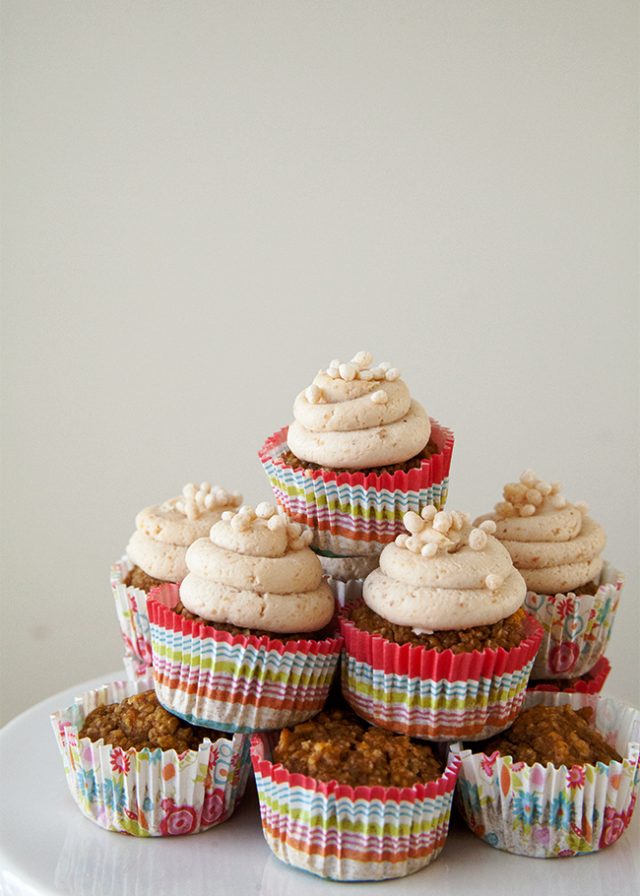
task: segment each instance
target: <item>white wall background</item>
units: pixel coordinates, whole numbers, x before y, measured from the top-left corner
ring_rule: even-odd
[[[269,492],[255,453],[265,435],[289,420],[293,397],[329,359],[367,348],[398,365],[416,397],[457,433],[449,506],[477,513],[493,506],[503,484],[529,466],[562,483],[569,498],[586,500],[609,533],[607,555],[627,572],[628,581],[609,651],[613,666],[607,691],[639,702],[637,172],[637,11],[635,2],[578,0],[367,2],[121,2],[4,0],[3,7],[4,374],[2,719],[60,689],[119,667],[122,653],[108,582],[108,566],[122,552],[140,507],[171,496],[188,480],[215,480],[257,502]]]

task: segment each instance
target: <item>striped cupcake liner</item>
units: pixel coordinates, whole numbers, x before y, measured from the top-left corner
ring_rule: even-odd
[[[528,692],[524,706],[569,704],[576,709],[586,706],[592,707],[595,714],[594,726],[623,758],[622,762],[588,764],[569,767],[513,762],[513,757],[471,752],[456,744],[451,750],[462,759],[458,785],[462,814],[473,833],[494,847],[516,854],[544,858],[582,855],[598,851],[614,843],[624,832],[631,821],[640,779],[640,712],[618,700],[600,695]]]
[[[454,442],[453,433],[432,420],[432,439],[440,449],[438,453],[424,460],[420,466],[408,471],[381,474],[351,473],[289,466],[281,458],[287,447],[288,427],[284,427],[267,440],[258,454],[268,477],[278,504],[289,519],[314,531],[314,547],[346,555],[377,553],[403,531],[402,517],[409,509],[418,512],[428,504],[444,507],[448,491],[449,473]]]
[[[611,670],[611,665],[607,657],[601,657],[592,669],[582,677],[565,680],[529,680],[528,691],[541,691],[571,693],[580,693],[593,694],[600,693]]]
[[[232,739],[220,736],[213,741],[205,739],[198,749],[177,754],[175,750],[119,748],[78,735],[88,713],[99,706],[120,702],[127,697],[154,687],[151,677],[134,682],[119,681],[89,692],[77,698],[73,705],[51,715],[51,722],[62,757],[67,781],[73,799],[86,817],[105,829],[143,837],[156,837],[196,833],[207,830],[230,817],[244,792],[250,768],[249,737],[237,733]]]
[[[525,599],[524,609],[541,624],[544,630],[544,636],[531,675],[532,679],[567,678],[578,678],[589,672],[603,655],[607,647],[624,583],[623,573],[605,561],[596,595],[569,596],[565,595],[542,595],[529,591]]]
[[[542,628],[532,619],[526,618],[526,636],[520,644],[510,650],[492,649],[455,654],[451,650],[438,651],[411,644],[397,644],[357,628],[349,619],[348,609],[340,614],[340,623],[345,644],[342,661],[342,692],[356,713],[372,724],[412,736],[436,741],[479,740],[508,728],[520,710],[535,655],[542,636]]]
[[[226,731],[248,732],[277,729],[303,721],[318,713],[324,705],[338,662],[342,641],[341,637],[328,637],[321,640],[300,640],[284,642],[275,638],[235,635],[187,619],[172,611],[180,596],[177,585],[163,585],[149,593],[148,608],[151,627],[154,685],[159,700],[169,711],[194,724]]]
[[[141,589],[125,585],[124,580],[134,567],[129,558],[125,555],[111,566],[110,575],[110,582],[122,638],[125,646],[125,667],[131,680],[151,670],[151,650],[150,627],[147,608],[147,593]]]
[[[436,781],[404,788],[359,786],[355,788],[333,782],[326,783],[298,774],[291,774],[280,765],[271,763],[270,740],[261,734],[252,737],[251,754],[258,792],[263,830],[268,845],[279,860],[319,876],[340,881],[373,881],[407,876],[425,867],[439,855],[447,837],[452,800],[459,766],[458,756],[451,758],[442,776]]]

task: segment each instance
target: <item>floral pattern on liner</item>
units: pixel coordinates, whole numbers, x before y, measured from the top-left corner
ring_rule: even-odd
[[[593,707],[596,715],[595,726],[605,738],[623,757],[623,762],[567,767],[513,762],[511,757],[473,753],[457,745],[451,748],[462,760],[458,785],[463,816],[473,832],[492,846],[512,853],[543,858],[581,855],[597,851],[615,842],[629,825],[636,800],[639,779],[640,731],[640,712],[615,699],[596,695],[531,692],[526,697],[526,706],[539,704],[554,705],[569,703],[576,709],[587,705]]]
[[[85,738],[79,739],[79,732],[87,714],[98,706],[118,702],[131,695],[153,687],[150,677],[134,683],[120,681],[89,692],[76,699],[75,704],[51,715],[51,721],[62,757],[68,785],[74,800],[84,815],[105,829],[140,836],[168,836],[195,833],[209,829],[230,817],[245,789],[250,765],[248,736],[237,734],[231,740],[221,736],[214,741],[205,740],[197,749],[178,754],[175,750],[123,749]]]
[[[251,753],[258,792],[264,836],[271,850],[283,862],[325,878],[343,881],[379,880],[402,877],[418,871],[438,857],[447,837],[452,800],[459,764],[458,757],[451,757],[443,775],[436,781],[404,788],[359,786],[355,788],[335,782],[326,783],[298,774],[291,774],[282,766],[271,762],[270,739],[263,734],[252,737]]]
[[[572,680],[569,686],[561,687],[557,684],[546,681],[529,681],[528,691],[543,691],[556,692],[561,691],[565,693],[582,693],[595,694],[601,692],[605,682],[611,670],[611,665],[608,659],[604,656],[599,659],[594,667],[587,673],[583,676]]]
[[[167,584],[150,591],[148,604],[151,626],[154,684],[157,697],[166,709],[193,724],[222,730],[247,732],[277,729],[303,721],[318,713],[323,707],[338,663],[342,641],[341,637],[330,637],[320,640],[283,641],[274,637],[233,635],[182,617],[171,610],[179,598],[179,586]]]
[[[379,552],[382,547],[404,531],[402,517],[409,510],[419,511],[430,503],[442,508],[446,501],[454,439],[452,432],[431,419],[433,441],[439,446],[440,452],[424,460],[420,466],[406,472],[399,471],[392,474],[352,473],[288,466],[280,459],[287,448],[287,426],[267,440],[258,454],[268,477],[278,504],[289,520],[300,523],[314,531],[314,547],[346,555]]]
[[[594,666],[606,650],[624,582],[623,574],[605,561],[596,595],[540,595],[530,591],[526,595],[525,610],[543,626],[544,636],[531,675],[532,679],[581,677]]]
[[[143,590],[125,585],[123,581],[134,566],[126,555],[111,566],[110,583],[115,602],[117,615],[125,648],[125,657],[131,658],[133,662],[124,662],[127,673],[130,678],[147,674],[151,669],[151,650],[150,627],[147,609],[147,595]]]
[[[519,645],[508,651],[503,649],[454,654],[449,650],[439,652],[410,644],[400,645],[358,629],[341,613],[340,620],[345,646],[342,662],[342,688],[344,696],[358,714],[372,724],[415,737],[439,741],[482,739],[506,729],[520,711],[534,657],[542,636],[542,629],[534,620],[527,617],[527,636]]]

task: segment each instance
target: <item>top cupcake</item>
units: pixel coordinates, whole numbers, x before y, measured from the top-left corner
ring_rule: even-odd
[[[312,384],[299,394],[294,403],[294,422],[289,426],[287,439],[290,451],[301,460],[332,469],[366,469],[402,463],[414,457],[424,449],[429,440],[431,425],[425,409],[411,397],[407,385],[401,378],[399,370],[385,361],[375,366],[370,352],[360,351],[348,362],[332,361],[326,370],[319,371]]]
[[[599,576],[603,565],[602,552],[606,543],[606,536],[602,527],[588,516],[588,506],[583,502],[570,503],[560,492],[560,484],[543,481],[530,469],[520,476],[519,482],[505,484],[503,491],[503,500],[495,505],[494,512],[481,518],[493,520],[496,525],[496,536],[508,550],[516,567],[520,570],[530,591],[549,594],[562,593],[584,586]]]

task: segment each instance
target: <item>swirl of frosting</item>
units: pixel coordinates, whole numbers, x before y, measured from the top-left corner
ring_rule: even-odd
[[[382,550],[379,569],[368,575],[363,587],[364,600],[371,609],[392,623],[410,627],[418,631],[452,630],[492,624],[514,613],[524,602],[526,588],[523,578],[514,567],[508,552],[493,535],[495,524],[490,521],[482,523],[479,528],[472,528],[467,514],[438,510],[430,504],[420,515],[412,511],[404,515],[404,522],[409,534],[400,535]]]
[[[221,518],[223,512],[239,505],[242,497],[236,492],[230,493],[220,487],[204,482],[198,486],[192,483],[185,485],[180,496],[168,500],[162,504],[150,506],[140,511],[136,517],[136,530],[130,538],[126,551],[131,561],[150,576],[162,581],[179,582],[187,575],[186,555],[188,547],[197,539],[207,534],[214,523]]]
[[[189,572],[180,587],[181,601],[188,610],[214,623],[226,623],[241,627],[261,629],[275,633],[319,631],[328,624],[334,614],[334,598],[329,586],[324,582],[320,562],[309,546],[312,532],[303,532],[298,524],[288,524],[272,505],[263,502],[254,509],[246,505],[236,512],[224,512],[221,520],[212,526],[209,538],[200,538],[188,549],[186,559]]]
[[[288,428],[288,443],[290,450],[300,459],[337,469],[354,467],[367,468],[404,462],[417,455],[428,443],[430,432],[430,421],[423,407],[412,398],[398,371],[385,362],[373,368],[373,358],[368,352],[359,352],[348,364],[332,361],[327,370],[319,372],[311,385],[297,396],[294,403],[294,421]]]
[[[588,583],[600,574],[603,563],[601,555],[606,543],[606,536],[601,526],[587,516],[587,506],[582,502],[570,504],[560,492],[560,483],[550,484],[538,478],[533,471],[527,470],[521,476],[519,482],[506,484],[503,491],[504,500],[495,505],[494,513],[481,518],[494,520],[496,524],[496,536],[508,551],[515,565],[523,575],[529,590],[545,594],[565,593]]]

